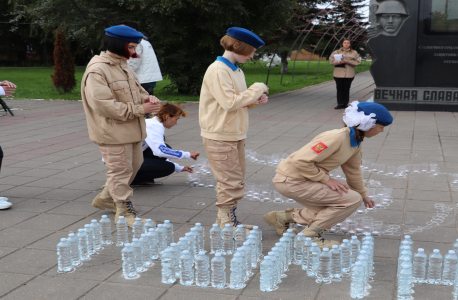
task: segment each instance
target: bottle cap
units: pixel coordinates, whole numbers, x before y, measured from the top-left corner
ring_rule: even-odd
[[[404,245],[409,245],[410,244],[409,241],[403,240],[401,243]]]
[[[352,240],[357,239],[358,239],[357,236],[352,236],[351,238]]]
[[[364,235],[367,236],[371,236],[371,233],[369,232],[365,232]]]
[[[167,248],[163,251],[166,253],[170,253],[172,251],[168,248]]]
[[[285,237],[281,237],[280,240],[280,242],[286,242],[287,240],[287,238]]]
[[[180,237],[179,240],[180,241],[184,241],[186,239],[184,237]]]
[[[294,233],[293,230],[294,229],[287,229],[287,232],[290,233]]]
[[[164,224],[166,224],[170,223],[170,220],[166,220],[165,219]]]
[[[272,258],[270,256],[266,256],[265,255],[264,260],[269,260]]]
[[[343,243],[348,243],[350,241],[347,239],[343,239]]]
[[[358,261],[354,264],[357,266],[361,266],[361,262]]]
[[[131,243],[126,243],[125,246],[127,247],[131,247]]]
[[[136,219],[135,217],[135,221],[141,221],[141,218],[137,217]]]
[[[75,234],[74,233],[70,233],[69,236],[70,237],[75,237]]]
[[[176,247],[177,245],[177,243],[171,243],[170,246],[172,247]]]
[[[242,224],[240,224],[236,227],[240,228],[244,228],[244,225]]]
[[[215,257],[221,257],[221,252],[216,252],[215,255]]]
[[[146,219],[146,222],[152,222],[152,219]]]
[[[287,232],[285,233],[283,233],[283,237],[289,237],[289,233]]]
[[[155,230],[155,228],[149,228],[149,232],[154,232]]]
[[[193,232],[198,230],[197,229],[193,227],[194,228],[189,229]]]
[[[189,254],[189,250],[183,250],[182,253],[185,254]]]
[[[259,226],[253,226],[253,228],[254,230],[258,230],[259,228]]]
[[[282,244],[278,242],[274,244],[278,247],[282,247]],[[312,243],[312,245],[313,245],[313,244]]]
[[[303,236],[305,235],[301,232],[297,234],[299,235],[297,236]]]
[[[312,243],[312,247],[317,247],[317,243]]]
[[[455,251],[453,250],[449,250],[449,252],[447,253],[451,254],[455,254]]]
[[[60,241],[62,242],[66,242],[68,240],[65,238],[61,238]]]
[[[227,227],[231,227],[231,225],[229,224],[225,224],[226,229]]]
[[[236,252],[233,256],[236,257],[241,257],[241,255],[240,254]]]
[[[410,262],[411,261],[410,258],[406,257],[405,256],[402,260],[405,262]]]
[[[201,223],[195,223],[196,226],[201,226]]]
[[[158,224],[157,227],[162,228],[163,226],[163,224]]]
[[[311,237],[306,237],[305,241],[306,240],[307,241],[311,241],[312,240]]]
[[[124,216],[119,216],[118,220],[121,219],[123,220],[124,218],[125,220]]]
[[[102,215],[102,217],[103,219],[108,218],[107,215]]]
[[[418,248],[418,252],[424,252],[424,249],[422,248]]]
[[[147,236],[147,234],[143,234],[145,233],[141,234],[142,239],[143,238],[146,238]]]
[[[405,264],[400,266],[404,269],[408,269],[411,267],[409,265]]]
[[[404,239],[411,239],[410,235],[406,235],[405,234]]]
[[[92,223],[98,223],[96,219],[92,219],[91,222]]]
[[[332,245],[332,249],[338,249],[338,245]]]
[[[83,229],[78,229],[79,234],[80,233],[84,233],[86,231]]]
[[[324,252],[328,252],[329,250],[329,248],[323,248],[323,250]]]
[[[212,227],[219,227],[218,224],[213,224]]]
[[[90,224],[85,224],[84,227],[87,228],[91,228]]]
[[[244,252],[243,248],[241,247],[239,247],[235,250],[242,252]]]
[[[133,237],[132,242],[137,242],[140,240],[138,238],[134,238]]]
[[[185,236],[191,236],[191,234],[192,233],[189,232],[185,233]]]
[[[205,255],[205,251],[201,250],[200,252],[199,250],[199,255]]]

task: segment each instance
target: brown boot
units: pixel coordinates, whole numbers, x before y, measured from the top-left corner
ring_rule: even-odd
[[[325,229],[321,228],[317,226],[312,223],[313,224],[309,224],[307,228],[306,228],[301,232],[303,233],[305,237],[310,237],[312,238],[312,242],[317,244],[320,249],[327,248],[331,249],[333,244],[334,245],[340,245],[340,243],[336,241],[330,240],[325,240],[321,235],[321,234]]]
[[[268,213],[263,216],[264,221],[271,226],[275,227],[276,231],[277,231],[278,235],[282,236],[284,232],[286,232],[289,227],[289,223],[295,222],[292,215],[293,208],[289,208],[284,211],[273,211]],[[296,235],[297,233],[297,229],[293,229],[293,232],[294,230]]]
[[[234,230],[236,229],[238,225],[243,225],[245,229],[249,230],[253,229],[253,225],[248,225],[238,222],[235,213],[235,211],[237,207],[233,207],[231,208],[218,208],[218,212],[216,222],[219,226],[220,228],[224,228],[226,223],[231,225],[231,226]]]
[[[132,225],[135,220],[135,218],[140,217],[137,213],[131,201],[126,201],[124,202],[116,202],[116,213],[114,221],[116,225],[117,220],[118,222],[119,216],[124,216],[124,217],[128,224],[128,227],[132,227]],[[145,223],[146,219],[142,218],[142,222]]]
[[[112,211],[116,213],[116,207],[114,202],[112,198],[111,197],[107,198],[102,198],[102,193],[99,193],[94,199],[92,203],[93,208],[94,207],[102,210],[107,209]]]

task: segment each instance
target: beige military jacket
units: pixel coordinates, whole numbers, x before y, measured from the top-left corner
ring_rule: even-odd
[[[330,64],[334,65],[334,77],[339,78],[355,78],[355,67],[361,64],[360,56],[356,51],[352,50],[347,51],[341,48],[341,49],[334,51],[331,55],[329,59]],[[336,54],[343,54],[344,58],[348,63],[341,65],[339,60],[335,60],[334,55]]]

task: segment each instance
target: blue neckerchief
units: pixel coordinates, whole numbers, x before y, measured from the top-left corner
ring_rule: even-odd
[[[350,143],[351,147],[355,147],[358,146],[358,148],[361,144],[361,142],[358,142],[356,139],[355,133],[355,129],[352,127],[350,127],[350,134],[349,132],[350,138]]]
[[[216,61],[220,61],[224,63],[228,66],[234,71],[238,70],[239,68],[237,64],[233,64],[227,59],[221,56],[218,56],[216,60]]]

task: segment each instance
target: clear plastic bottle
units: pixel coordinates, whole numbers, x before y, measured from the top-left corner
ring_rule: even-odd
[[[293,263],[296,265],[302,265],[302,249],[305,241],[305,237],[303,233],[301,232],[295,237],[294,244],[294,258]]]
[[[72,265],[76,267],[82,265],[80,258],[80,254],[78,244],[78,239],[74,233],[70,233],[67,239],[67,241],[70,245],[70,253],[72,261]]]
[[[155,230],[156,226],[156,223],[151,220],[153,219],[146,219],[146,221],[143,226],[143,233],[148,234],[150,228],[154,228]]]
[[[245,241],[247,236],[246,234],[246,230],[242,224],[238,224],[237,228],[234,233],[235,245],[236,248],[241,247]]]
[[[196,276],[196,285],[201,287],[205,287],[209,285],[210,281],[209,259],[209,258],[205,253],[205,251],[200,251],[198,255],[195,260]]]
[[[283,265],[281,249],[278,247],[276,246],[271,249],[272,251],[275,255],[277,259],[277,272],[278,274],[277,279],[277,284],[281,282],[281,278],[285,277],[283,273]]]
[[[428,270],[427,281],[430,284],[440,284],[441,282],[441,275],[443,259],[442,255],[440,253],[439,249],[434,249],[432,253],[429,256]]]
[[[128,227],[127,222],[124,217],[125,216],[119,216],[119,218],[117,222],[116,223],[117,237],[117,241],[116,246],[122,246],[129,241],[128,236]]]
[[[180,284],[182,285],[189,286],[193,284],[194,282],[193,258],[190,254],[188,250],[184,250],[181,255],[180,258]]]
[[[259,240],[262,241],[262,232],[260,228],[258,227],[260,226],[253,226],[253,229],[251,230],[255,231],[255,232],[258,236]],[[250,232],[251,234],[251,231]]]
[[[426,274],[426,266],[428,258],[423,248],[419,248],[417,253],[414,255],[413,260],[412,277],[412,281],[416,283],[424,283],[426,279],[425,280]]]
[[[170,284],[175,282],[176,281],[174,265],[174,259],[173,255],[170,250],[169,248],[165,249],[161,257],[161,262],[162,272],[161,270],[162,276],[162,283]]]
[[[177,244],[180,249],[181,252],[185,250],[188,250],[189,251],[187,247],[188,247],[187,243],[185,239],[185,237],[180,237],[178,242]]]
[[[412,246],[414,242],[412,241],[414,240],[412,240],[410,235],[405,235],[403,241],[408,241],[410,246]]]
[[[351,258],[352,260],[351,261],[353,265],[356,261],[356,258],[360,250],[361,244],[362,243],[358,240],[357,236],[352,236],[350,241],[351,249],[352,249]]]
[[[155,228],[149,228],[149,232],[148,232],[147,236],[149,243],[150,251],[150,255],[152,260],[157,260],[159,256],[158,245],[158,238]]]
[[[232,228],[230,224],[225,224],[225,228],[223,229],[221,233],[222,239],[222,255],[231,255],[233,254],[234,246],[234,242],[233,237],[234,233]]]
[[[313,243],[311,238],[310,237],[306,237],[303,245],[302,252],[302,269],[306,271],[308,267],[309,250],[311,247]]]
[[[273,284],[272,282],[273,288],[273,290],[277,290],[278,288],[278,284],[280,276],[279,272],[278,271],[278,252],[274,251],[270,251],[269,253],[268,251],[268,256],[270,257],[273,264],[272,268]]]
[[[174,238],[173,234],[174,230],[173,224],[169,221],[171,220],[165,220],[163,226],[165,230],[165,237],[166,243],[165,247],[171,246],[169,245],[174,242]]]
[[[270,256],[266,256],[260,265],[260,290],[264,292],[270,292],[274,290],[274,273],[273,275],[274,265]]]
[[[351,266],[352,260],[352,247],[348,239],[343,239],[342,243],[340,247],[342,254],[342,276],[346,276],[350,273],[352,265]]]
[[[181,275],[180,264],[179,258],[180,260],[181,253],[180,249],[176,243],[170,243],[172,244],[168,247],[171,251],[174,257],[174,261],[175,275],[179,279]]]
[[[447,285],[454,285],[454,284],[456,277],[458,258],[454,250],[449,250],[448,255],[447,253],[444,257],[444,265],[442,279],[442,284]]]
[[[94,234],[94,231],[90,224],[85,224],[84,226],[84,230],[86,231],[88,239],[88,251],[89,255],[91,255],[95,254]]]
[[[195,242],[194,238],[189,231],[185,235],[185,239],[187,246],[187,248],[186,249],[190,252],[190,256],[191,254],[194,259],[195,259],[196,256],[194,242]]]
[[[143,228],[144,224],[141,219],[142,218],[136,217],[134,223],[133,221],[132,228],[133,238],[137,238],[138,239],[140,238],[142,233],[143,233]]]
[[[80,261],[87,261],[91,259],[88,250],[88,235],[85,229],[78,229],[78,235],[77,233],[78,240],[78,244],[80,256]]]
[[[94,247],[96,251],[102,250],[104,249],[102,245],[103,245],[102,237],[101,232],[101,227],[99,223],[98,223],[96,219],[92,219],[91,222],[90,226],[91,226],[93,230],[94,242]]]
[[[72,267],[71,249],[70,244],[67,240],[66,238],[61,238],[59,243],[57,244],[58,266],[57,272],[60,273],[70,272],[74,270],[73,265]]]
[[[290,263],[291,264],[290,246],[289,241],[287,237],[284,236],[279,239],[281,240],[279,240],[283,247],[285,252],[286,272],[289,268]],[[286,232],[285,234],[287,234]]]
[[[398,282],[397,299],[399,300],[403,300],[412,299],[411,296],[411,288],[412,272],[411,268],[407,265],[402,265],[402,268],[398,276]]]
[[[291,265],[293,258],[293,252],[294,250],[293,245],[294,241],[291,238],[288,232],[287,232],[283,234],[282,238],[280,238],[280,242],[282,242],[282,239],[287,242],[288,246],[288,264]]]
[[[160,255],[162,254],[167,247],[166,244],[166,231],[162,224],[158,224],[156,230],[158,242],[158,250]]]
[[[401,269],[400,265],[404,259],[404,258],[411,259],[411,257],[408,252],[409,251],[403,251],[400,254],[399,258],[398,256],[398,271],[402,270]]]
[[[226,262],[225,258],[221,255],[221,252],[217,252],[211,261],[211,283],[212,287],[219,289],[224,289],[226,286]]]
[[[143,261],[142,244],[140,243],[138,238],[133,238],[132,241],[131,245],[134,251],[136,268],[137,272],[138,273],[145,272],[146,270],[143,265]]]
[[[291,263],[295,264],[295,258],[294,254],[295,248],[295,240],[297,235],[294,233],[293,229],[287,229],[287,234],[288,232],[290,239],[291,237]]]
[[[140,238],[139,241],[141,245],[142,249],[141,247],[142,254],[143,264],[144,267],[149,267],[153,265],[153,263],[151,257],[151,250],[149,240],[147,236],[147,234],[142,233]]]
[[[361,250],[356,260],[357,261],[361,263],[364,269],[364,275],[365,273],[364,281],[365,295],[367,295],[367,293],[366,291],[372,287],[369,285],[368,262],[367,256],[364,250]]]
[[[401,248],[400,253],[405,252],[407,252],[409,256],[410,257],[412,258],[413,257],[413,253],[412,249],[410,245],[403,245]]]
[[[341,281],[342,273],[342,253],[340,248],[336,245],[332,245],[332,248],[330,252],[331,254],[331,275],[332,281]]]
[[[320,248],[317,245],[317,243],[312,243],[312,245],[310,249],[309,250],[309,254],[307,270],[307,275],[310,277],[315,277],[317,274],[320,262],[319,259],[321,252]]]
[[[369,270],[369,276],[374,275],[376,274],[372,274],[373,264],[373,246],[370,241],[366,240],[362,242],[362,248],[360,249],[364,249],[367,251]]]
[[[242,246],[242,248],[246,255],[246,261],[245,259],[246,265],[246,279],[247,279],[253,274],[252,271],[252,259],[250,243],[246,241],[245,241]]]
[[[280,254],[282,267],[282,273],[281,277],[284,278],[288,276],[285,273],[288,269],[287,259],[286,254],[287,253],[281,242],[277,242],[275,245],[275,248],[277,248]]]
[[[231,269],[230,278],[230,282],[229,287],[232,289],[240,289],[245,287],[244,278],[245,280],[245,275],[242,271],[242,267],[243,261],[239,253],[235,253],[232,258],[230,262],[230,271]]]
[[[409,241],[405,240],[403,240],[403,242],[402,240],[399,248],[399,252],[400,252],[404,249],[401,248],[404,246],[411,247]]]
[[[253,268],[256,268],[258,261],[259,258],[258,247],[259,240],[256,234],[254,233],[250,233],[247,237],[246,242],[247,240],[250,244],[251,250],[251,260]]]
[[[195,227],[199,235],[198,248],[199,251],[204,250],[205,250],[205,231],[201,223],[195,223]]]
[[[361,264],[360,262],[356,262],[354,266],[351,271],[351,277],[350,294],[351,298],[356,299],[361,299],[365,296],[364,293],[365,286],[364,285],[365,272],[364,268]]]
[[[211,229],[210,232],[211,246],[211,250],[210,254],[213,254],[217,252],[222,252],[222,243],[221,230],[218,225],[219,224],[213,224]]]
[[[258,237],[257,246],[258,260],[256,261],[260,262],[262,259],[262,232],[259,228],[258,226],[253,226],[253,230],[251,230],[250,233],[253,231],[257,236]]]
[[[191,236],[193,237],[194,241],[193,246],[194,244],[193,254],[194,252],[196,257],[197,256],[199,252],[199,234],[196,228],[194,227],[190,229]]]
[[[113,244],[111,233],[112,235],[111,228],[111,222],[107,215],[102,215],[102,216],[99,222],[101,227],[101,232],[102,240],[103,244],[109,245]]]
[[[122,261],[123,277],[126,279],[135,279],[140,277],[136,270],[134,249],[132,247],[130,243],[126,243],[124,247],[121,252],[122,254]]]
[[[319,283],[324,283],[326,284],[331,283],[332,256],[329,250],[329,248],[323,248],[323,250],[320,255],[319,258],[319,266],[316,278],[316,282]]]
[[[247,271],[246,264],[247,262],[246,253],[244,252],[242,247],[238,247],[235,253],[239,253],[243,261],[242,267],[242,271],[245,277],[244,276],[244,280],[246,280],[246,269]],[[251,256],[250,259],[251,261]]]

